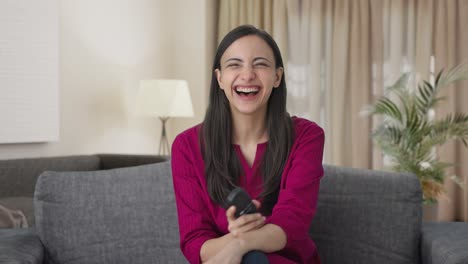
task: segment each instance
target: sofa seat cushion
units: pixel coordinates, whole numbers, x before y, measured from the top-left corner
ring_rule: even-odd
[[[184,258],[179,248],[177,216],[169,161],[155,164],[107,170],[83,172],[44,172],[39,178],[36,188],[34,202],[37,232],[46,248],[46,258],[52,262],[64,264],[89,263],[185,263]]]

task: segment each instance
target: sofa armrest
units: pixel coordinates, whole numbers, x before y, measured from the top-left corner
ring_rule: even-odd
[[[127,167],[143,165],[162,162],[169,160],[170,158],[169,156],[155,155],[148,155],[126,154],[97,154],[100,160],[100,169],[110,169]]]
[[[442,222],[438,223],[434,222],[424,222],[422,230],[421,255],[422,264],[459,264],[468,263],[468,223],[456,222]]]
[[[39,238],[33,230],[29,228],[30,229],[0,229],[0,263],[4,263],[17,264],[23,263],[42,264],[44,252],[42,244]]]

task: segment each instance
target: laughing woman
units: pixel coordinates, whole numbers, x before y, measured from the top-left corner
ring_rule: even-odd
[[[320,263],[315,245],[308,235],[309,227],[315,212],[320,180],[323,175],[322,161],[324,141],[324,131],[313,122],[297,117],[290,117],[286,110],[286,87],[282,57],[279,49],[272,37],[262,30],[247,25],[238,27],[227,34],[221,42],[215,54],[208,107],[203,123],[187,130],[176,137],[172,149],[172,172],[178,213],[181,250],[190,263]],[[226,196],[237,186],[241,186],[253,197],[259,213],[242,215],[236,219],[234,206],[226,207]]]

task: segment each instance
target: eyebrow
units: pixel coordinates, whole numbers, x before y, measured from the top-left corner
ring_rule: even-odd
[[[265,60],[270,63],[271,63],[270,60],[266,59],[268,58],[262,57],[255,57],[254,60],[254,62],[260,60]]]
[[[234,61],[241,62],[243,61],[239,58],[231,58],[227,59],[224,63],[226,63],[230,61]]]
[[[243,60],[239,58],[233,57],[235,58],[230,58],[225,61],[224,63],[231,62],[229,61],[243,62]],[[270,63],[271,63],[270,60],[266,59],[268,58],[262,57],[255,57],[253,61],[264,60]]]

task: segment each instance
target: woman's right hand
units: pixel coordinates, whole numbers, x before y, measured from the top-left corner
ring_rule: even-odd
[[[247,214],[243,215],[236,219],[234,215],[236,210],[235,206],[230,206],[226,212],[228,223],[228,229],[233,236],[236,237],[240,234],[262,227],[265,223],[265,217],[260,214],[261,213]],[[260,206],[260,202],[256,200],[252,200],[258,210]]]

